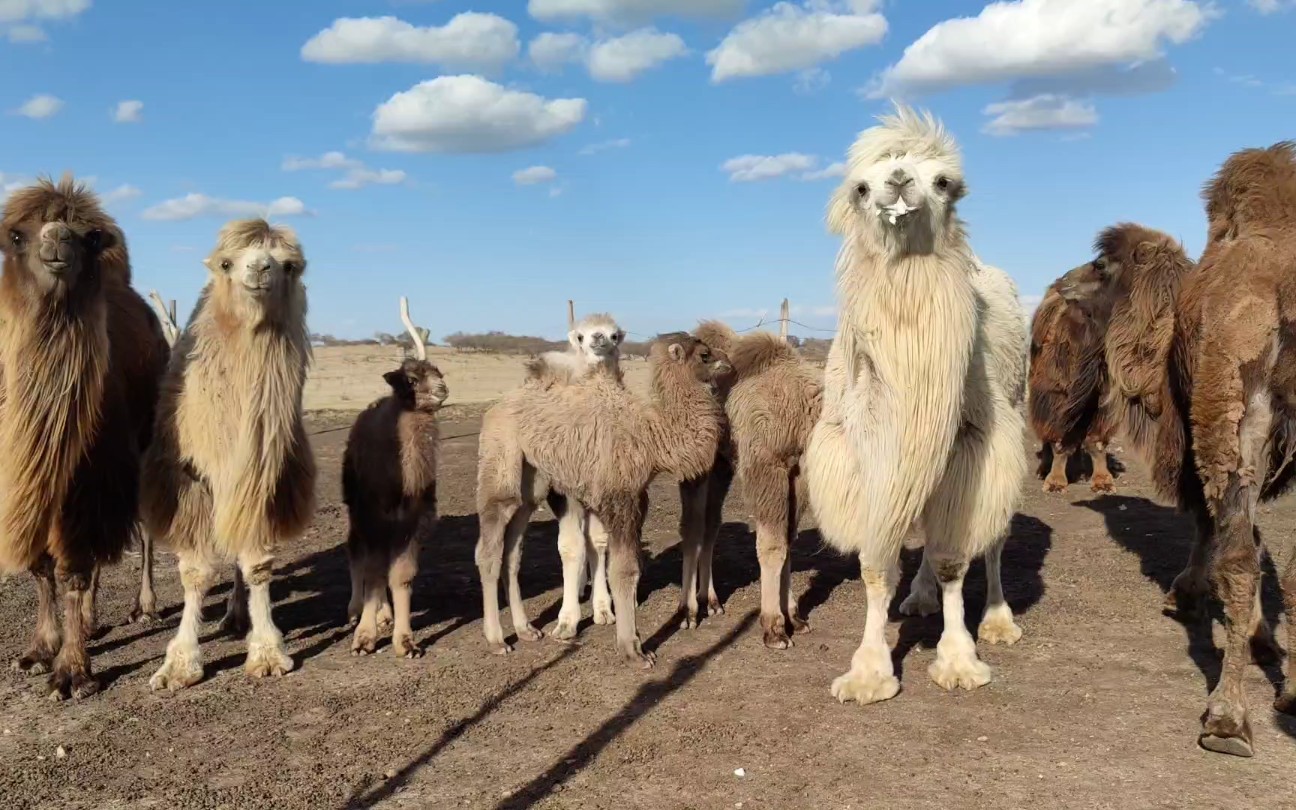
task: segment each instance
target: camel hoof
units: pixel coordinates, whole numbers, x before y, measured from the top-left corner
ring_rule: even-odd
[[[1065,481],[1060,481],[1053,479],[1046,479],[1043,485],[1043,491],[1047,493],[1061,493],[1066,491],[1068,487],[1068,483]]]
[[[23,673],[30,676],[44,675],[50,672],[52,668],[52,659],[37,658],[29,655],[23,657],[13,661],[11,665],[12,670]]]
[[[718,600],[712,600],[708,602],[708,614],[714,616],[724,615],[725,611],[723,605]]]
[[[396,655],[408,659],[414,659],[423,657],[424,651],[421,646],[415,643],[411,637],[406,635],[393,638],[392,648]]]
[[[1109,494],[1115,492],[1114,478],[1109,474],[1107,475],[1096,475],[1091,480],[1090,487],[1092,492],[1099,494]]]
[[[560,618],[557,623],[551,634],[553,638],[562,641],[568,641],[573,639],[577,636],[578,628],[578,621],[574,621],[569,619]]]
[[[913,588],[908,596],[901,603],[897,610],[903,615],[924,617],[938,613],[941,609],[939,599],[935,596]]]
[[[377,643],[377,638],[372,634],[357,632],[353,638],[351,646],[351,653],[358,656],[371,654],[375,651]]]
[[[610,605],[596,604],[593,609],[593,621],[595,625],[606,626],[611,625],[615,623],[615,617],[613,609]]]
[[[533,642],[541,640],[544,636],[543,632],[528,624],[515,629],[519,640],[524,641]]]
[[[1012,645],[1022,638],[1022,629],[1015,623],[1010,609],[1006,605],[1002,605],[998,608],[990,610],[983,618],[978,628],[978,639],[987,643]]]
[[[291,671],[294,667],[294,661],[281,650],[274,647],[266,647],[259,650],[250,650],[245,666],[245,671],[248,676],[259,679],[271,676],[280,677]]]
[[[513,647],[505,642],[488,642],[488,647],[491,654],[498,656],[503,656],[513,652]]]
[[[851,671],[835,679],[831,686],[831,695],[841,703],[855,700],[860,706],[892,699],[900,691],[899,680],[892,675],[884,676],[874,673]]]
[[[79,700],[96,694],[100,689],[99,683],[93,676],[82,672],[71,673],[56,670],[50,677],[48,682],[49,698],[53,701],[61,701],[71,698]]]
[[[788,620],[795,634],[801,634],[810,633],[812,629],[811,625],[805,620],[794,613],[790,615]]]
[[[684,630],[689,630],[697,628],[700,623],[697,613],[686,613],[685,618],[681,621],[680,628]]]
[[[1252,757],[1254,752],[1250,742],[1239,737],[1223,736],[1203,733],[1199,739],[1199,743],[1204,750],[1241,757]]]
[[[1273,707],[1276,711],[1289,715],[1296,715],[1296,686],[1289,684],[1282,694],[1277,697],[1274,702]]]
[[[380,636],[390,635],[394,627],[394,619],[390,606],[385,604],[378,610],[376,618],[378,632]]]
[[[622,647],[622,657],[629,663],[638,665],[640,669],[646,670],[652,668],[656,662],[655,654],[643,650],[640,641],[635,640],[632,645]]]
[[[941,659],[939,652],[937,658],[928,668],[929,675],[937,685],[949,691],[958,688],[971,691],[990,683],[992,676],[991,667],[976,658],[966,659]]]
[[[200,664],[186,664],[177,660],[169,659],[150,677],[149,686],[152,691],[165,690],[175,692],[193,685],[202,680],[203,676],[203,670]]]
[[[772,632],[766,631],[763,638],[764,646],[770,649],[785,650],[794,646],[793,640],[784,633],[780,631]]]
[[[161,620],[160,616],[155,609],[147,609],[136,607],[131,612],[127,618],[128,623],[144,626],[152,624]]]

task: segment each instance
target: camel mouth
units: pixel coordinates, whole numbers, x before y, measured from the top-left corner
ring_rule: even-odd
[[[55,260],[50,261],[43,261],[44,268],[49,272],[55,275],[62,275],[69,267],[69,263],[65,261]]]
[[[272,285],[268,281],[263,283],[252,283],[242,282],[244,289],[256,296],[262,296],[268,294]]]
[[[919,210],[921,206],[908,204],[902,196],[897,196],[894,202],[887,204],[879,204],[876,209],[877,216],[887,221],[892,225],[896,225],[911,218],[911,214]]]

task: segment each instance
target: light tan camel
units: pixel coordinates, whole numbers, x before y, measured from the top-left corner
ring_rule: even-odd
[[[305,258],[294,232],[256,219],[231,222],[222,229],[215,249],[205,262],[210,278],[171,359],[163,387],[154,441],[144,461],[142,511],[147,530],[177,551],[185,602],[179,630],[168,646],[165,662],[150,679],[150,688],[178,690],[199,682],[203,675],[198,635],[203,597],[212,584],[214,560],[235,558],[247,586],[251,629],[245,670],[252,676],[282,675],[294,667],[271,615],[269,588],[275,549],[302,534],[314,511],[315,462],[302,422],[302,391],[311,351],[306,328]]]
[[[627,659],[651,666],[654,657],[643,650],[636,628],[635,603],[639,575],[640,537],[649,484],[658,473],[666,472],[678,480],[696,477],[709,468],[717,450],[723,415],[712,390],[716,380],[731,371],[725,356],[684,332],[659,336],[650,351],[653,402],[643,402],[607,373],[594,373],[569,386],[527,384],[491,408],[483,418],[479,454],[477,502],[481,531],[476,553],[483,588],[484,630],[488,644],[498,653],[509,651],[499,621],[498,584],[502,562],[520,559],[519,545],[531,514],[551,485],[587,507],[603,524],[609,537],[609,575],[616,616],[618,648]],[[509,594],[516,632],[522,640],[541,637],[527,621],[519,592]]]

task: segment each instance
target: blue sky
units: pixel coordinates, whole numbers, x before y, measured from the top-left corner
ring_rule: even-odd
[[[1296,136],[1296,72],[1288,49],[1296,28],[1295,0],[1020,0],[991,4],[945,0],[538,0],[234,0],[161,3],[142,0],[0,0],[0,189],[66,170],[91,178],[128,234],[138,287],[176,298],[186,316],[206,276],[201,262],[224,220],[264,210],[298,230],[308,251],[312,330],[351,337],[398,329],[396,298],[404,293],[433,336],[490,329],[557,336],[564,332],[566,298],[583,311],[608,310],[631,332],[644,335],[716,316],[745,327],[788,296],[797,321],[826,330],[833,325],[832,263],[837,244],[823,228],[823,209],[845,150],[893,95],[934,110],[961,140],[970,193],[961,207],[978,254],[1014,275],[1029,305],[1053,278],[1088,257],[1094,233],[1118,220],[1136,220],[1179,236],[1194,256],[1203,244],[1202,184],[1231,151]]]

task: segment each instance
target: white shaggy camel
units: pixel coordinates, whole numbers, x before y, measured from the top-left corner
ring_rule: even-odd
[[[1011,317],[1021,318],[1014,296],[974,257],[954,208],[966,191],[957,143],[932,116],[897,105],[897,111],[860,135],[849,151],[847,174],[828,206],[828,228],[844,238],[836,265],[840,303],[839,326],[826,364],[824,407],[805,456],[809,497],[825,539],[839,550],[858,554],[867,595],[866,629],[849,671],[833,681],[831,692],[838,700],[868,703],[892,698],[899,689],[884,631],[898,573],[898,559],[904,536],[920,520],[926,535],[925,561],[940,586],[945,624],[929,674],[941,687],[973,689],[991,681],[990,668],[977,658],[976,643],[964,625],[963,582],[970,560],[1000,545],[1016,505],[1027,463],[1022,442],[1023,420],[1011,397],[1026,343],[1001,331]],[[1010,612],[991,603],[981,631],[983,638],[1015,639]]]

